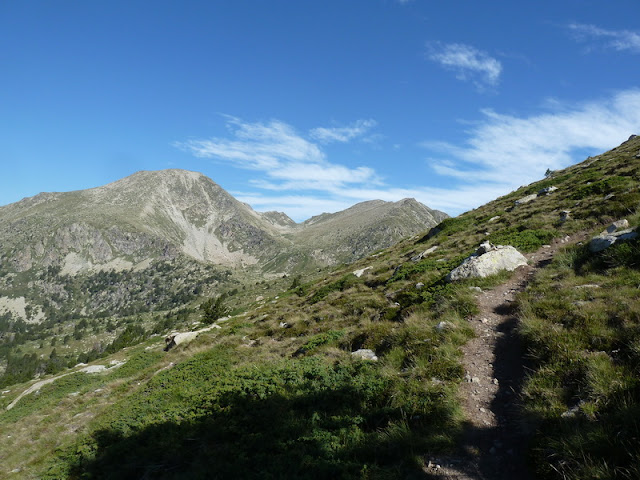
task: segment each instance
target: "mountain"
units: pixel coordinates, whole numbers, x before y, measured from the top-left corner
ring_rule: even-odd
[[[353,261],[374,250],[390,246],[402,238],[434,225],[445,216],[412,200],[397,202],[366,202],[344,212],[329,215],[322,221],[297,224],[281,212],[259,213],[237,200],[210,179],[199,173],[181,170],[141,171],[116,182],[93,189],[63,193],[43,193],[0,208],[0,286],[0,308],[21,313],[25,307],[15,308],[17,298],[25,297],[36,320],[56,313],[118,313],[173,306],[193,296],[193,288],[185,287],[183,278],[187,277],[194,283],[210,278],[220,283],[239,276],[235,283],[248,279],[261,280],[264,274],[288,274],[324,266]],[[101,286],[107,272],[115,272],[119,289],[107,295]],[[145,276],[157,285],[139,291],[139,284]],[[87,288],[106,298],[89,300]],[[83,286],[75,277],[80,274],[86,276]]]
[[[180,308],[106,319],[89,316],[64,321],[29,324],[0,316],[0,359],[4,373],[0,378],[1,472],[9,478],[211,478],[382,479],[387,478],[528,479],[640,478],[640,388],[640,238],[634,234],[640,225],[640,137],[633,137],[620,146],[545,177],[460,216],[448,219],[348,265],[306,271],[302,276],[247,282],[236,293],[197,308],[202,296]],[[493,249],[487,243],[512,247],[523,253],[530,264],[482,278],[448,282],[452,270]],[[367,202],[339,214],[324,214],[309,220],[305,227],[291,225],[284,216],[269,213],[266,220],[289,241],[316,225],[358,225],[352,217],[377,205]],[[231,312],[215,321],[207,314],[226,303]],[[599,245],[613,237],[619,239],[601,252],[591,249],[593,237]],[[161,272],[168,275],[179,265],[167,261]],[[17,279],[28,272],[5,274]],[[106,287],[118,288],[110,278]]]

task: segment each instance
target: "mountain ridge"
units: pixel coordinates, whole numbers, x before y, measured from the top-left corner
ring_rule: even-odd
[[[403,238],[436,224],[445,215],[414,202],[364,202],[342,212],[330,214],[314,224],[297,224],[282,212],[256,212],[248,205],[236,199],[215,182],[201,173],[178,169],[142,171],[103,186],[68,192],[44,192],[0,208],[0,273],[4,273],[4,281],[0,281],[0,298],[31,297],[38,307],[48,297],[41,289],[50,290],[52,285],[33,284],[33,276],[46,269],[58,269],[61,275],[95,275],[104,271],[116,272],[157,270],[163,262],[179,262],[185,270],[196,271],[201,269],[199,263],[219,269],[229,269],[236,277],[262,279],[265,274],[281,276],[356,260],[371,251],[386,247]],[[406,213],[390,219],[390,210]],[[177,286],[180,279],[176,277],[170,282]],[[37,293],[26,287],[36,285]],[[121,304],[114,298],[109,304]]]

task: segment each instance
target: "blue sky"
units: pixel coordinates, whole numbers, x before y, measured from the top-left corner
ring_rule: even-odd
[[[297,1],[120,1],[0,1],[0,206],[43,191],[66,191],[103,185],[140,170],[179,168],[200,171],[258,211],[281,210],[298,220],[374,198],[395,200],[410,196],[453,215],[480,205],[519,186],[541,178],[547,168],[561,168],[618,145],[640,129],[640,6],[636,0],[474,1],[385,0]]]

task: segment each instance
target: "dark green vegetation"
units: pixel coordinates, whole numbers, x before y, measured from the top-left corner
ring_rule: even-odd
[[[472,287],[490,288],[506,280],[508,273],[481,280],[448,284],[442,279],[484,240],[511,244],[530,252],[553,240],[578,232],[599,233],[609,222],[623,218],[638,226],[640,139],[634,139],[616,149],[559,172],[552,172],[542,181],[523,188],[353,264],[310,275],[256,282],[228,297],[217,306],[243,310],[191,342],[163,353],[161,334],[174,327],[158,312],[142,314],[145,336],[132,325],[114,323],[113,340],[124,334],[133,343],[97,363],[104,364],[113,359],[127,363],[104,374],[70,374],[21,399],[11,411],[0,413],[0,432],[11,431],[12,437],[0,445],[0,457],[7,472],[19,467],[24,478],[423,478],[427,460],[454,450],[463,426],[456,393],[464,375],[459,349],[472,335],[467,319],[478,312]],[[640,358],[639,244],[628,242],[593,256],[580,246],[566,251],[541,273],[519,302],[524,322],[521,329],[529,350],[530,376],[525,380],[523,421],[536,431],[532,462],[538,478],[639,478],[640,445],[638,438]],[[204,320],[208,309],[217,317],[216,300],[222,292],[203,291],[182,325]],[[516,199],[554,185],[559,190],[514,207]],[[0,400],[2,409],[29,385],[13,385]],[[359,349],[373,349],[379,361],[363,361],[350,354]],[[560,221],[560,211],[571,210],[570,220]],[[368,268],[360,278],[351,272]],[[75,328],[64,331],[73,340]],[[27,341],[31,346],[45,337]],[[266,299],[253,301],[258,293]]]

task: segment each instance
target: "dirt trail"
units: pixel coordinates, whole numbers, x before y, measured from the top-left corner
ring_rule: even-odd
[[[528,480],[534,478],[526,467],[526,454],[528,435],[518,413],[518,396],[524,375],[523,352],[516,330],[518,320],[514,301],[517,293],[523,291],[538,270],[548,265],[559,248],[583,239],[585,235],[581,234],[555,241],[534,253],[527,255],[529,265],[518,268],[507,282],[490,290],[483,291],[476,296],[480,311],[470,322],[477,335],[462,348],[464,355],[465,381],[460,388],[461,403],[467,420],[459,453],[454,457],[430,459],[427,473],[436,477],[460,480]]]

